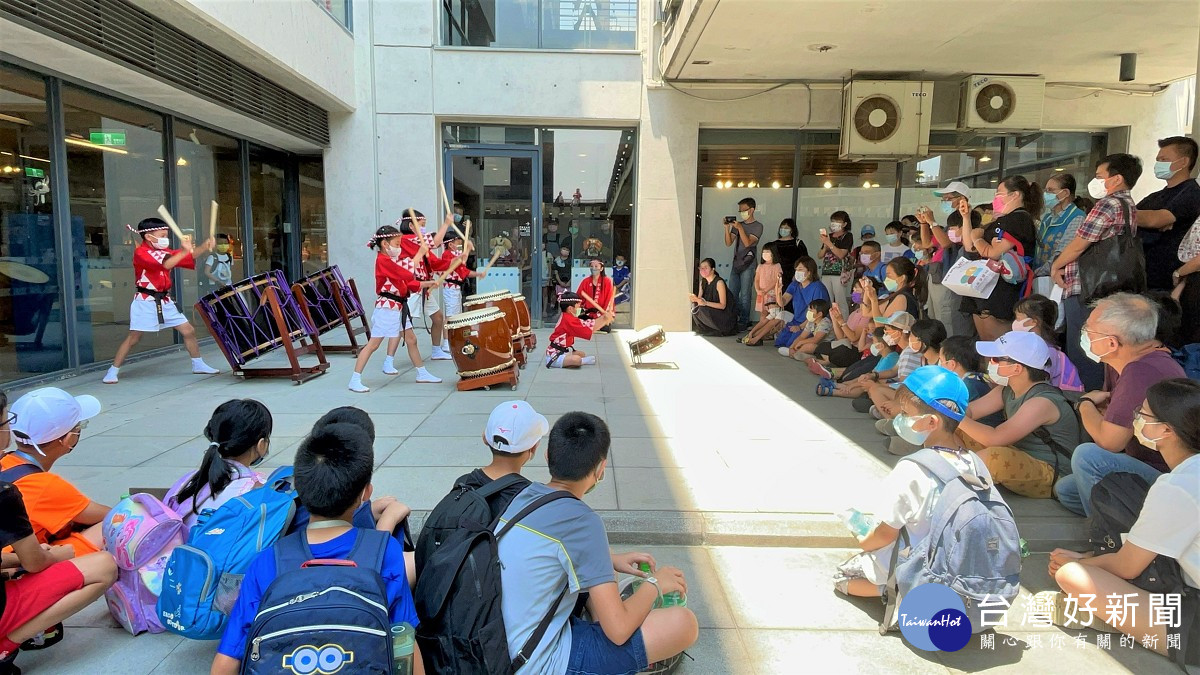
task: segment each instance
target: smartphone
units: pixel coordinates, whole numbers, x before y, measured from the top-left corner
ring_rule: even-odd
[[[727,224],[732,224],[736,222],[736,216],[725,216],[724,219],[724,223]]]
[[[826,228],[820,228],[819,233],[823,236],[827,236],[828,233]]]

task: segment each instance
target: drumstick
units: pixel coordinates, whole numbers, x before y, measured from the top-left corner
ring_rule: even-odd
[[[613,313],[603,308],[593,299],[589,295],[585,293],[580,292],[579,295],[590,304],[598,310],[603,314],[609,316],[616,316]]]
[[[218,204],[215,199],[211,201],[211,210],[209,234],[209,239],[215,239],[217,224]]]
[[[164,205],[160,205],[157,212],[166,223],[171,230],[180,240],[181,244],[185,242],[185,236],[172,217]]]
[[[484,268],[483,267],[482,274],[485,275],[489,271],[498,257],[501,250],[499,246],[494,249],[493,255]]]
[[[447,214],[452,214],[452,207],[443,183],[439,179],[439,191]]]
[[[414,212],[412,208],[408,209],[408,214],[412,223],[413,229],[418,235],[423,242],[425,238],[423,230],[420,225]]]

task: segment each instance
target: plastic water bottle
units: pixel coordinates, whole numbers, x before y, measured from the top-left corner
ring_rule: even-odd
[[[838,517],[859,540],[864,539],[875,527],[874,519],[853,508],[849,508],[837,514]]]
[[[667,607],[686,607],[686,598],[680,591],[675,591],[661,595],[661,598],[655,601],[654,608]],[[648,575],[652,572],[649,563],[641,562],[638,566],[640,571]]]
[[[1025,558],[1029,557],[1030,553],[1027,542],[1024,538],[1019,538],[1020,552],[1020,557]]]
[[[413,671],[414,647],[414,639],[415,635],[413,627],[405,621],[391,626],[390,632],[393,642],[392,675],[412,675]]]

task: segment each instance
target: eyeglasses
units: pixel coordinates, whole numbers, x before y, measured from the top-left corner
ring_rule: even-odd
[[[1113,334],[1105,334],[1098,331],[1090,328],[1085,325],[1081,328],[1086,332],[1091,333],[1098,335],[1102,337],[1118,337]]]
[[[1149,424],[1159,424],[1163,423],[1160,419],[1139,408],[1139,409],[1135,411],[1135,417],[1139,417]]]
[[[1016,361],[1010,358],[1006,357],[989,357],[989,361],[993,363],[999,364],[1010,363],[1016,363]]]
[[[18,420],[18,415],[13,412],[9,412],[4,421],[3,426],[5,427],[9,427],[14,424]]]

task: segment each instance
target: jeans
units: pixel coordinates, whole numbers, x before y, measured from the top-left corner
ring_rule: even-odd
[[[754,281],[757,265],[757,261],[740,272],[731,271],[727,284],[728,291],[736,301],[738,316],[738,327],[748,324],[750,320],[750,314],[754,307],[756,293],[754,285]]]
[[[1109,452],[1095,443],[1083,443],[1076,448],[1071,458],[1072,474],[1060,478],[1055,486],[1055,493],[1062,504],[1074,513],[1086,516],[1091,515],[1091,493],[1096,484],[1105,476],[1112,473],[1125,472],[1137,474],[1152,484],[1161,475],[1160,471],[1135,458],[1122,453]]]
[[[1093,361],[1085,355],[1080,344],[1080,335],[1090,310],[1084,306],[1079,295],[1064,298],[1063,304],[1066,347],[1066,352],[1069,359],[1076,367],[1084,387],[1084,391],[1093,391],[1098,390],[1102,387],[1104,378],[1104,365]]]

